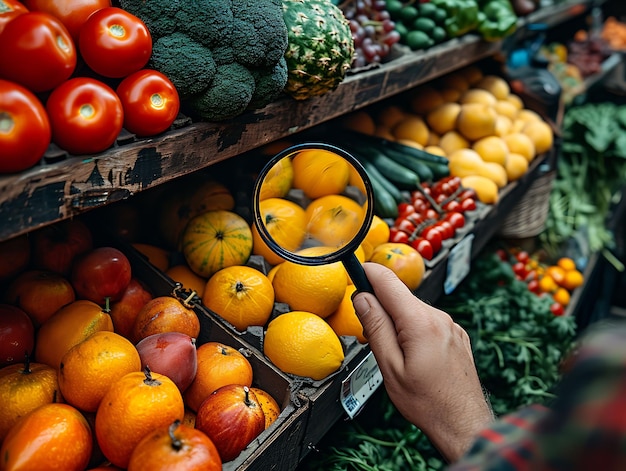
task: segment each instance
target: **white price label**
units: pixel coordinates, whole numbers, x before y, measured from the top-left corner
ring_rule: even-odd
[[[377,364],[372,352],[370,352],[342,383],[340,398],[342,406],[346,411],[350,418],[354,418],[377,389],[383,383],[382,375]]]
[[[450,294],[466,276],[470,272],[471,258],[471,252],[474,234],[469,234],[456,244],[450,251],[448,256],[447,271],[447,275],[444,284],[444,290],[445,294]]]

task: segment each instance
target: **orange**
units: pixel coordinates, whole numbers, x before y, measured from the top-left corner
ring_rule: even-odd
[[[260,405],[265,417],[265,429],[267,429],[271,424],[275,422],[281,412],[280,407],[275,399],[273,398],[271,394],[263,389],[256,387],[251,387],[250,389],[255,395]]]
[[[546,274],[539,279],[539,287],[542,293],[551,293],[555,292],[558,288],[558,286],[554,279],[550,276]]]
[[[259,197],[261,201],[270,198],[286,196],[293,184],[293,168],[291,160],[289,157],[285,157],[276,163],[267,173],[261,185],[260,190]]]
[[[391,269],[398,277],[402,281],[406,284],[412,292],[421,284],[425,269],[424,261],[419,252],[407,244],[390,242],[380,245],[375,249],[370,261],[378,263]]]
[[[272,313],[274,305],[274,289],[269,279],[259,270],[246,266],[235,266],[222,269],[213,275],[207,282],[203,302],[205,306],[223,318],[240,331],[244,331],[250,326],[264,326]]]
[[[313,312],[321,317],[326,317],[336,310],[341,302],[348,282],[345,268],[341,262],[335,262],[323,265],[307,266],[285,261],[276,273],[273,282],[277,302],[282,302],[288,304],[292,310]],[[319,253],[319,247],[317,253],[311,249],[306,249],[300,253],[305,255]]]
[[[0,369],[0,419],[0,443],[4,439],[10,428],[21,418],[31,411],[45,404],[63,401],[59,389],[56,370],[48,365],[40,363],[27,363],[25,364],[13,364]]]
[[[562,257],[557,260],[557,261],[556,265],[560,267],[564,270],[567,271],[574,270],[577,268],[575,263],[574,260],[568,257]]]
[[[565,270],[557,265],[551,265],[546,268],[545,273],[549,276],[554,280],[556,284],[560,286],[563,281],[565,277]]]
[[[261,217],[266,229],[270,236],[278,245],[291,252],[298,250],[305,239],[306,235],[306,218],[304,209],[294,202],[281,198],[269,198],[260,202],[259,207]],[[252,225],[253,246],[252,253],[263,256],[268,263],[275,265],[285,260],[274,252],[265,242],[261,237],[256,225]]]
[[[281,266],[283,264],[278,264],[273,267],[270,270],[267,274],[267,276],[270,281],[273,284],[274,277],[276,273]]]
[[[79,343],[95,332],[103,330],[112,332],[114,328],[110,315],[103,311],[100,306],[89,300],[78,300],[65,306],[58,311],[40,327],[37,333],[35,356],[36,361],[58,368],[62,357],[70,348]]]
[[[220,342],[208,342],[199,346],[197,350],[197,359],[198,363],[196,375],[193,382],[184,393],[185,403],[192,410],[196,412],[202,403],[212,392],[225,385],[236,384],[251,386],[253,374],[252,366],[247,358],[235,348]]]
[[[583,274],[579,271],[575,269],[571,270],[566,270],[564,278],[561,284],[562,286],[571,292],[572,291],[580,286],[584,283],[584,278]]]
[[[183,289],[191,291],[195,291],[198,297],[202,298],[207,280],[194,272],[189,267],[189,266],[183,263],[171,267],[164,273],[176,282],[181,283]]]
[[[174,382],[165,375],[147,372],[130,372],[112,384],[102,400],[96,414],[95,429],[98,445],[105,456],[111,463],[122,468],[127,468],[133,450],[145,435],[159,427],[168,426],[175,420],[182,420],[184,415],[184,403],[180,391]]]
[[[429,129],[426,123],[422,117],[417,115],[408,114],[405,118],[398,122],[391,130],[392,133],[395,139],[409,139],[418,143],[422,146],[427,145],[429,137]]]
[[[534,145],[537,154],[542,154],[547,152],[553,147],[553,132],[551,127],[544,121],[531,121],[522,128],[522,132],[530,138]]]
[[[505,135],[503,138],[510,152],[519,154],[524,156],[529,162],[533,160],[536,154],[536,152],[534,144],[530,137],[520,132],[516,132]]]
[[[93,448],[92,432],[86,418],[76,409],[70,405],[53,403],[44,405],[32,411],[11,428],[3,443],[0,452],[1,459],[0,468],[4,470],[46,470],[81,471],[87,468]]]
[[[302,311],[290,311],[277,317],[269,323],[265,336],[263,344],[264,353],[278,368],[287,373],[319,380],[324,378],[338,370],[343,362],[344,356],[342,345],[338,337],[326,321],[313,313]]]
[[[369,229],[365,236],[364,243],[368,243],[371,248],[371,252],[365,251],[365,260],[368,260],[371,253],[375,247],[383,243],[388,242],[390,231],[389,225],[380,217],[376,215],[374,215]]]
[[[220,471],[222,467],[222,461],[214,444],[205,433],[199,430],[175,420],[170,426],[161,426],[147,434],[137,445],[131,455],[127,469],[129,471],[164,471],[178,469],[189,471]]]
[[[343,116],[340,121],[342,126],[344,127],[364,134],[373,135],[376,128],[376,124],[370,114],[363,110],[358,110]]]
[[[473,103],[462,104],[461,109],[458,115],[456,124],[458,132],[468,140],[474,141],[487,136],[494,135],[496,127],[497,114],[493,106],[482,103]]]
[[[301,189],[308,198],[313,199],[332,194],[338,194],[344,191],[348,183],[350,175],[349,163],[342,157],[332,152],[320,149],[307,149],[297,153],[292,162],[294,173],[293,187]]]
[[[355,285],[350,285],[346,288],[346,292],[342,301],[337,310],[326,319],[328,323],[338,336],[355,336],[360,343],[366,343],[367,341],[363,333],[363,327],[357,316],[352,303],[352,296],[356,289]]]
[[[162,271],[166,271],[170,267],[170,262],[169,258],[170,254],[169,251],[157,246],[151,244],[141,243],[132,243],[132,246],[143,255],[147,258],[148,262]]]
[[[553,294],[553,300],[563,306],[567,306],[569,304],[570,300],[570,294],[568,290],[562,287],[559,287]]]
[[[71,348],[62,358],[58,374],[59,387],[66,402],[83,411],[94,412],[111,384],[128,373],[141,371],[141,360],[136,348],[129,340],[113,332],[101,331],[95,333],[80,343]]]
[[[305,214],[307,231],[311,237],[326,246],[339,248],[350,242],[360,230],[365,216],[363,209],[357,202],[343,195],[328,195],[316,199],[308,205]]]

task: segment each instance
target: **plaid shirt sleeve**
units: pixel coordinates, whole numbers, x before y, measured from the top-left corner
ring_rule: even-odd
[[[521,470],[570,471],[596,470],[609,471],[626,470],[626,322],[620,321],[594,326],[582,339],[571,361],[570,366],[557,390],[557,398],[550,408],[537,405],[529,406],[501,418],[489,428],[481,432],[470,449],[462,459],[450,467],[448,471],[517,471]]]

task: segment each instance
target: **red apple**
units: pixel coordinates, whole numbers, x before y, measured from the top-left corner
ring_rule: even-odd
[[[246,386],[231,384],[218,389],[204,400],[197,412],[196,421],[196,428],[204,432],[213,442],[217,448],[223,462],[234,460],[265,428],[265,417],[255,394]]]
[[[45,270],[28,270],[17,276],[9,285],[5,294],[5,302],[19,307],[29,315],[36,327],[42,324],[62,307],[74,301],[76,297],[72,284],[61,274]]]
[[[23,235],[0,242],[0,282],[8,280],[12,278],[24,270],[28,265],[30,261],[31,253],[30,241],[27,235]]]
[[[100,305],[105,305],[107,301],[112,302],[117,301],[121,298],[131,279],[131,266],[127,257],[118,249],[111,247],[98,247],[87,252],[77,258],[74,263],[71,275],[71,281],[79,298],[90,300]]]
[[[114,327],[116,333],[130,339],[134,323],[138,314],[141,310],[149,301],[153,299],[153,296],[149,289],[140,281],[135,278],[131,278],[131,280],[118,301],[112,303],[110,314]]]
[[[53,225],[45,227],[32,233],[33,260],[37,267],[66,275],[70,273],[72,265],[76,257],[92,249],[93,245],[93,239],[91,231],[82,221],[75,219],[61,221]]]
[[[22,310],[17,307],[6,304],[0,304],[0,368],[13,364],[24,362],[26,355],[32,358],[32,353],[34,348],[35,336],[33,323],[29,316]]]
[[[181,392],[185,391],[196,376],[197,368],[197,353],[194,339],[188,335],[178,332],[165,332],[151,335],[138,342],[136,347],[140,357],[143,369],[147,366],[151,371],[165,375],[172,379]]]

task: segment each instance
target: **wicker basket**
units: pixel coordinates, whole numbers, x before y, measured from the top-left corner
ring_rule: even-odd
[[[516,205],[505,219],[497,234],[503,238],[520,239],[528,238],[536,236],[542,232],[549,212],[549,197],[556,172],[553,169],[537,177],[523,197]]]

